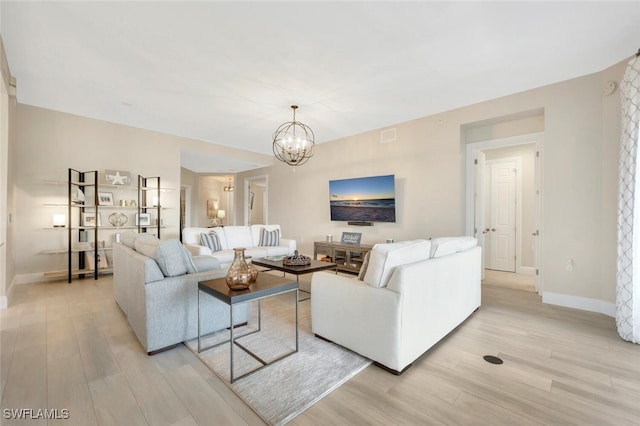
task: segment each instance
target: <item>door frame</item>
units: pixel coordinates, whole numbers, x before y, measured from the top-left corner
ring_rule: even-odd
[[[534,241],[534,267],[535,271],[534,277],[535,287],[538,294],[542,294],[544,286],[543,262],[540,254],[543,238],[543,219],[544,197],[542,172],[543,168],[543,132],[538,132],[521,135],[466,144],[466,198],[466,234],[478,238],[478,233],[483,231],[475,228],[476,198],[477,194],[476,185],[476,169],[474,160],[477,159],[478,153],[485,150],[529,144],[534,144],[537,152],[535,164],[535,185],[536,189],[535,218],[537,225],[537,235]],[[484,272],[484,257],[483,259],[482,269]],[[483,169],[480,173],[484,173]]]
[[[250,185],[252,181],[260,180],[264,180],[265,184],[264,199],[263,203],[264,205],[264,214],[265,224],[269,224],[268,217],[268,196],[269,188],[268,175],[261,175],[257,176],[248,177],[244,179],[244,224],[245,226],[249,224],[250,216],[251,215],[250,208]]]

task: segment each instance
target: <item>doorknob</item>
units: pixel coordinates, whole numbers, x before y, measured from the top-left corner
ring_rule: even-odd
[[[485,234],[491,230],[489,228],[485,228],[483,231],[483,234]]]
[[[491,231],[494,232],[497,230],[494,228],[492,228]]]

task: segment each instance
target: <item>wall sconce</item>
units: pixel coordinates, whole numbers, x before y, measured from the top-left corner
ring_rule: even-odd
[[[66,215],[62,213],[58,213],[60,214],[54,214],[53,217],[53,227],[65,227],[66,225]]]

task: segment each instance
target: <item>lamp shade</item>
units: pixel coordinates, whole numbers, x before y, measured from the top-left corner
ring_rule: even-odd
[[[225,210],[220,209],[217,213],[217,217],[221,219],[224,218],[225,218],[226,214]]]
[[[53,214],[53,227],[65,227],[66,223],[66,215],[63,213]]]

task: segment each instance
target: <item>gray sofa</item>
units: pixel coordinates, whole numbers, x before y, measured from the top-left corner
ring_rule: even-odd
[[[151,354],[174,347],[178,343],[198,337],[198,281],[224,277],[227,269],[221,269],[218,261],[210,256],[193,256],[176,240],[159,240],[151,234],[139,234],[128,232],[121,235],[121,243],[115,243],[113,247],[114,281],[115,299],[127,318],[135,334],[147,353]],[[229,309],[227,305],[205,294],[200,294],[201,331],[203,335],[229,327]],[[250,304],[243,304],[234,308],[234,323],[239,324],[246,323],[250,314]]]

